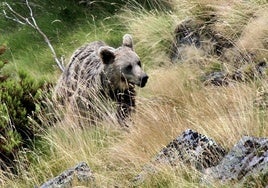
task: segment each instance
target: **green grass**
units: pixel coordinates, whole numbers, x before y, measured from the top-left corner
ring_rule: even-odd
[[[116,23],[117,19],[109,17],[109,12],[115,11],[107,5],[105,9],[97,6],[96,10],[92,11],[90,7],[84,7],[71,1],[46,1],[41,3],[37,1],[32,1],[33,9],[36,21],[41,29],[49,38],[56,51],[59,59],[62,56],[66,57],[66,65],[68,62],[69,57],[74,50],[83,43],[101,39],[106,41],[109,45],[118,45],[124,30],[122,26]],[[34,77],[42,79],[44,78],[49,79],[54,75],[58,68],[48,47],[41,35],[34,29],[24,25],[17,24],[10,20],[3,19],[0,22],[3,33],[0,39],[0,44],[4,44],[9,48],[3,58],[7,59],[11,62],[10,65],[6,66],[6,71],[12,73],[22,69],[29,71]],[[19,12],[24,11],[23,15],[28,14],[27,9],[21,5],[15,3],[13,8]]]
[[[121,9],[119,8],[128,3],[127,1],[118,0],[116,1],[94,1],[90,6],[80,5],[75,1],[45,1],[41,2],[37,0],[32,0],[30,4],[33,10],[36,21],[41,29],[49,38],[57,53],[58,57],[64,56],[66,59],[66,65],[72,52],[79,46],[87,42],[98,40],[103,40],[108,44],[116,47],[120,45],[122,36],[126,31],[125,26],[113,14]],[[0,21],[2,35],[0,38],[0,44],[4,44],[9,48],[4,58],[5,58],[12,62],[10,66],[6,66],[6,71],[12,73],[16,72],[19,70],[24,69],[28,71],[37,78],[44,79],[50,79],[51,75],[53,75],[58,68],[48,47],[38,32],[28,26],[24,26],[4,18],[4,15],[0,15],[2,19]],[[17,3],[11,0],[6,1],[18,12],[24,16],[29,16],[27,7],[22,3]],[[163,7],[165,3],[147,1],[142,4],[149,9],[155,7],[153,6]]]
[[[186,129],[191,128],[211,137],[229,150],[243,135],[250,135],[264,137],[268,136],[268,124],[267,109],[258,107],[253,105],[260,88],[267,88],[267,81],[261,80],[236,84],[231,87],[204,87],[199,78],[202,74],[212,70],[220,70],[231,67],[230,62],[214,57],[203,57],[198,55],[185,60],[184,64],[171,65],[169,58],[170,44],[173,39],[173,32],[176,26],[187,17],[193,17],[206,22],[211,13],[216,14],[218,20],[212,25],[216,32],[227,38],[239,49],[255,52],[260,59],[264,58],[268,59],[267,54],[267,47],[264,42],[267,37],[267,25],[263,24],[267,17],[267,1],[249,1],[242,3],[227,1],[212,2],[204,0],[168,1],[149,0],[143,1],[117,1],[111,5],[111,1],[97,1],[92,6],[74,5],[74,1],[39,1],[35,0],[33,5],[37,23],[50,39],[59,56],[64,55],[67,63],[73,51],[86,42],[101,40],[112,46],[116,47],[120,45],[124,33],[132,33],[134,40],[134,47],[150,77],[148,84],[144,89],[137,89],[137,111],[134,115],[131,127],[127,130],[120,128],[116,122],[112,121],[99,122],[97,126],[90,126],[86,120],[71,111],[65,111],[56,105],[53,113],[66,117],[49,128],[50,119],[43,113],[42,126],[48,127],[38,142],[34,143],[34,149],[22,151],[20,155],[18,168],[21,172],[17,175],[4,176],[0,171],[0,186],[9,187],[31,187],[39,185],[54,176],[82,161],[87,162],[96,175],[96,184],[102,187],[109,187],[115,185],[122,187],[133,187],[133,179],[142,169],[160,150],[164,146]],[[53,59],[50,51],[42,38],[37,32],[30,28],[16,24],[8,20],[0,19],[1,29],[0,45],[4,44],[8,47],[8,51],[2,58],[11,61],[5,71],[14,74],[21,70],[25,70],[33,75],[37,79],[44,79],[56,82],[60,72]],[[186,166],[174,169],[168,166],[160,166],[158,174],[152,174],[138,187],[207,187],[199,182],[201,174]],[[214,181],[209,187],[243,187],[242,182],[232,182],[225,185]],[[252,43],[252,36],[261,36],[255,37],[254,50],[246,45]],[[17,4],[18,10],[23,11],[25,7]],[[262,184],[257,179],[255,185]]]

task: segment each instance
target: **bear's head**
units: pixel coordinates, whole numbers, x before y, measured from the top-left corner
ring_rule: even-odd
[[[106,78],[111,86],[115,89],[126,90],[124,89],[132,88],[136,85],[143,88],[146,84],[149,77],[146,73],[142,70],[141,63],[139,56],[134,52],[133,45],[133,41],[131,35],[127,34],[123,38],[122,46],[116,49],[108,46],[104,46],[100,48],[98,53],[100,58],[104,64],[104,73]]]

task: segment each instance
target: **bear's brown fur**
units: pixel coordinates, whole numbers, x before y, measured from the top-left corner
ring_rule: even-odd
[[[127,33],[123,38],[122,46],[116,49],[111,47],[100,41],[87,44],[76,50],[71,58],[69,65],[68,65],[60,78],[56,87],[56,94],[65,100],[78,105],[78,107],[84,110],[92,110],[97,103],[92,102],[94,98],[97,98],[104,103],[109,100],[115,101],[117,105],[117,116],[120,121],[125,119],[131,113],[131,109],[135,106],[135,85],[142,87],[144,87],[148,79],[147,74],[142,69],[140,60],[138,56],[134,51],[132,37]]]

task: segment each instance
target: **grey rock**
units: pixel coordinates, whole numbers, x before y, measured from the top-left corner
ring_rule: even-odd
[[[178,25],[175,31],[175,38],[173,44],[171,48],[171,55],[170,57],[172,62],[176,62],[176,60],[180,60],[183,59],[183,55],[185,47],[189,46],[193,46],[199,48],[200,46],[200,36],[198,30],[199,24],[196,23],[193,19],[189,18],[185,20],[180,24]]]
[[[250,63],[240,67],[240,68],[230,73],[228,73],[224,71],[215,71],[208,74],[203,77],[204,84],[207,85],[222,86],[226,86],[234,84],[236,82],[244,82],[248,80],[249,81],[258,78],[263,78],[266,76],[267,66],[266,62],[264,61],[261,62],[257,64]]]
[[[266,76],[267,66],[268,68],[267,63],[267,62],[263,60],[264,61],[261,61],[255,66],[256,70],[261,77],[262,75],[262,77]]]
[[[174,32],[175,37],[171,47],[171,51],[170,58],[173,63],[177,62],[177,60],[184,60],[188,58],[187,55],[185,58],[185,50],[187,47],[191,47],[202,50],[204,54],[211,56],[212,55],[221,56],[224,50],[224,49],[233,47],[233,44],[229,40],[225,38],[221,35],[213,30],[212,25],[215,21],[215,15],[209,15],[207,22],[192,18],[188,18],[182,21],[176,28]]]
[[[204,77],[205,82],[204,80],[205,85],[224,86],[228,86],[230,83],[230,79],[228,78],[228,74],[223,71],[219,71],[221,72],[213,72]]]
[[[267,65],[266,61],[262,61],[258,63],[249,63],[245,65],[241,65],[241,66],[239,69],[235,70],[233,74],[231,75],[231,79],[232,79],[236,81],[243,81],[252,80],[258,78],[264,78],[266,77]]]
[[[201,171],[206,168],[217,165],[226,153],[225,149],[214,141],[214,140],[193,130],[189,129],[183,132],[183,133],[161,150],[154,160],[163,163],[168,163],[173,166],[175,166],[182,161],[184,163],[193,165],[197,169]]]
[[[157,166],[159,164],[170,165],[174,167],[184,164],[192,165],[192,166],[201,171],[202,171],[209,167],[217,165],[224,156],[226,154],[225,149],[210,138],[195,131],[188,129],[182,133],[182,134],[172,141],[165,147],[152,159],[150,163],[146,164],[143,169],[134,179],[134,183],[137,185],[141,184],[148,176],[154,174],[158,171]]]
[[[225,181],[228,180],[239,180],[250,175],[255,175],[268,174],[268,138],[259,138],[244,136],[232,149],[222,160],[217,166],[209,168],[206,173],[209,177],[211,177]]]
[[[53,178],[50,180],[41,185],[40,188],[68,188],[72,187],[72,183],[73,183],[75,176],[80,183],[81,181],[81,184],[89,184],[93,182],[94,182],[95,178],[93,174],[93,173],[89,167],[85,162],[82,162],[80,163],[74,167],[67,170],[63,172],[59,175],[57,177]]]

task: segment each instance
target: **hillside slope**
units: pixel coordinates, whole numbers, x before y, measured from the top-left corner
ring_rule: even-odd
[[[41,16],[39,22],[55,46],[58,53],[66,55],[66,60],[71,55],[72,51],[87,41],[102,40],[108,44],[115,47],[120,44],[123,33],[131,33],[134,39],[134,48],[139,55],[150,78],[146,87],[137,91],[137,108],[131,122],[127,122],[130,128],[122,128],[113,118],[98,122],[94,127],[85,117],[78,116],[70,109],[57,105],[53,106],[53,113],[59,121],[51,126],[51,117],[46,114],[40,114],[42,127],[47,127],[34,148],[21,151],[18,160],[19,173],[15,175],[0,171],[0,185],[7,187],[32,187],[36,185],[40,185],[47,180],[81,161],[87,162],[94,173],[96,178],[96,184],[100,187],[133,187],[133,179],[152,158],[167,144],[183,131],[190,128],[208,136],[212,138],[229,150],[244,135],[263,137],[268,137],[267,95],[268,91],[267,79],[265,71],[261,76],[255,74],[255,67],[261,62],[267,63],[268,55],[268,1],[230,1],[226,0],[214,2],[203,0],[171,0],[167,1],[147,0],[145,5],[135,1],[130,1],[126,4],[118,1],[110,12],[106,8],[111,5],[109,0],[106,6],[101,5],[101,9],[94,9],[99,4],[86,6],[77,4],[73,7],[75,1],[64,1],[65,3],[47,5],[38,1],[33,1],[36,6],[36,10],[51,9],[47,14],[46,20],[42,21]],[[10,21],[5,21],[4,25],[9,30],[15,27],[19,30],[12,32],[4,32],[4,39],[0,39],[0,44],[5,43],[10,49],[10,53],[5,57],[13,60],[7,71],[12,71],[16,69],[25,69],[33,74],[55,82],[60,74],[54,63],[46,46],[38,35],[29,28],[10,25]],[[178,168],[173,168],[169,166],[161,166],[159,173],[148,177],[139,187],[207,187],[200,184],[201,173],[184,165]],[[183,48],[182,56],[172,62],[172,56],[177,27],[189,19],[195,20],[192,31],[197,32],[201,46],[188,42]],[[204,77],[213,72],[224,72],[228,78],[239,70],[245,79],[232,79],[228,85],[217,86],[204,83]],[[256,187],[263,187],[263,179],[250,180],[244,184],[238,181],[226,183],[214,182],[210,187],[242,187],[249,185]],[[215,36],[231,44],[223,47],[220,54],[214,52],[215,43],[220,44]],[[75,15],[65,22],[62,14]]]

